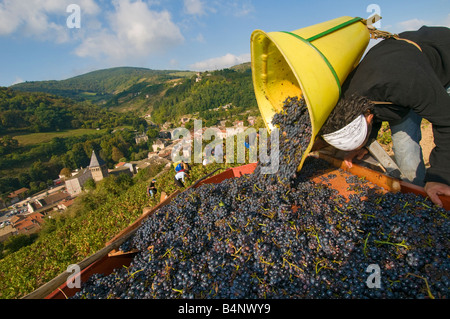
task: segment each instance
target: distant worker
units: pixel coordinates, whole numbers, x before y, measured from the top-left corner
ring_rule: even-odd
[[[183,165],[183,169],[186,174],[190,174],[189,173],[191,169],[190,165],[187,163],[183,161],[180,163]]]
[[[177,173],[183,170],[184,170],[184,168],[183,161],[182,161],[178,163],[177,164],[175,167],[175,172]]]
[[[184,187],[185,179],[185,178],[189,178],[189,175],[183,170],[179,171],[181,172],[176,173],[175,177],[174,178],[175,182],[178,187],[182,188]]]
[[[387,38],[371,48],[358,66],[349,76],[343,85],[341,98],[325,123],[320,134],[325,141],[336,148],[348,152],[344,162],[351,168],[354,159],[361,159],[369,152],[364,146],[375,139],[383,121],[389,122],[392,137],[395,159],[406,180],[419,186],[423,186],[428,196],[436,205],[443,206],[438,194],[450,196],[450,98],[448,91],[450,84],[450,29],[445,27],[428,27],[424,26],[417,31],[410,31],[399,34],[397,38]],[[426,171],[420,144],[422,117],[432,123],[435,147],[430,154],[430,166]]]
[[[147,193],[152,199],[157,192],[156,185],[155,187],[156,183],[156,179],[153,179],[150,184],[147,188]]]
[[[203,166],[206,166],[210,164],[214,163],[215,159],[214,157],[215,155],[215,149],[212,149],[210,153],[208,155],[206,149],[205,151],[203,155],[204,155],[204,158],[202,162]]]

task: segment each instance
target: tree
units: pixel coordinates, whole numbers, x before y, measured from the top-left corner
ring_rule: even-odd
[[[150,138],[154,138],[158,137],[158,132],[159,134],[158,130],[157,130],[153,128],[149,129],[147,132],[147,136]]]
[[[64,178],[69,178],[71,175],[71,170],[68,168],[67,167],[63,168],[60,172],[59,175],[66,177]]]
[[[8,135],[6,135],[0,138],[0,155],[3,154],[9,153],[16,149],[17,149],[19,144],[17,140]]]
[[[29,169],[29,174],[31,178],[31,180],[36,182],[42,180],[46,174],[46,170],[42,162],[41,161],[37,161],[33,163]]]
[[[38,234],[24,235],[26,234],[22,234],[14,236],[13,236],[9,238],[8,239],[4,244],[4,248],[9,252],[7,253],[12,253],[17,251],[23,247],[31,245],[38,237]]]
[[[90,157],[92,153],[93,150],[97,151],[101,148],[100,147],[96,141],[92,140],[86,140],[88,141],[84,142],[83,147],[86,154],[86,155]]]
[[[119,162],[122,157],[123,159],[124,155],[117,147],[113,146],[112,151],[112,153],[111,158],[112,158],[114,162]]]
[[[18,179],[21,185],[26,186],[28,186],[31,181],[30,175],[29,174],[25,172],[20,172],[18,176]]]
[[[96,189],[96,185],[95,181],[91,178],[88,180],[87,180],[83,187],[84,187],[84,189],[88,190],[92,190]]]
[[[189,130],[193,129],[194,127],[193,121],[191,120],[190,120],[185,124],[185,128]]]
[[[89,163],[89,158],[86,154],[85,152],[83,143],[77,143],[73,145],[72,150],[68,152],[69,156],[70,159],[72,163],[71,167],[73,168],[86,167]]]

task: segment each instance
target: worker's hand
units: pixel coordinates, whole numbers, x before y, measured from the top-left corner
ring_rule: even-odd
[[[450,196],[450,186],[442,183],[434,182],[427,182],[424,189],[427,194],[432,202],[437,205],[441,207],[443,206],[442,202],[439,197],[439,195],[441,195]]]
[[[349,152],[345,157],[344,159],[344,163],[346,164],[348,168],[352,168],[353,161],[355,158],[359,160],[361,160],[368,152],[368,151],[364,146],[363,148]]]

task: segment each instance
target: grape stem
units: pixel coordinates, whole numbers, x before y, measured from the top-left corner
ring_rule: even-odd
[[[374,240],[374,243],[381,244],[386,244],[395,246],[399,246],[405,248],[405,249],[409,249],[409,247],[404,243],[404,239],[401,243],[394,243],[386,241],[384,241]]]
[[[406,277],[408,277],[410,275],[414,276],[423,280],[424,280],[426,285],[427,289],[428,296],[432,299],[436,299],[435,298],[431,292],[428,282],[426,278],[412,273],[408,273]]]

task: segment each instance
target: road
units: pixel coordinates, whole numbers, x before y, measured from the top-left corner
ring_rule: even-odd
[[[19,202],[14,204],[14,206],[21,209],[26,207],[29,202],[32,202],[36,200],[45,198],[50,195],[57,192],[61,191],[65,189],[65,185],[64,184],[59,186],[48,189],[37,194],[30,198],[28,198]],[[13,216],[9,216],[9,218],[6,214],[0,217],[0,223],[1,223],[8,220]],[[28,210],[22,214],[24,215],[28,214]],[[12,206],[9,206],[8,209],[11,210],[13,209]]]

